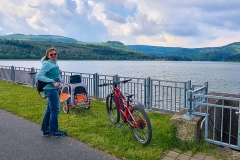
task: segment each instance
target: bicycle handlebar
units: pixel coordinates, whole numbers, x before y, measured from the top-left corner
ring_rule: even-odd
[[[132,80],[133,79],[127,79],[129,80],[125,80],[117,82],[109,83],[104,83],[97,86],[101,87],[111,85],[116,85],[121,83],[125,83],[124,84]]]

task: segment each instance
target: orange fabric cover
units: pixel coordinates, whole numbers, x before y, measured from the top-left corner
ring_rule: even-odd
[[[82,94],[78,94],[76,95],[77,99],[77,103],[87,102],[87,98],[85,94],[84,93]]]
[[[68,99],[69,95],[70,94],[65,93],[61,93],[60,96],[60,100],[64,101]]]

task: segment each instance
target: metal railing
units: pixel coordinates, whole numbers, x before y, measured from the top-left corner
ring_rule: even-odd
[[[196,116],[201,116],[203,119],[201,123],[201,128],[204,128],[204,136],[205,140],[209,142],[217,145],[224,146],[235,149],[240,150],[240,129],[239,124],[240,126],[239,120],[240,116],[240,98],[228,97],[212,95],[208,95],[208,83],[204,83],[204,86],[192,86],[192,89],[187,91],[187,111],[185,117],[187,119],[192,119]],[[202,123],[205,122],[205,125]]]
[[[127,79],[133,79],[128,83],[119,85],[123,93],[127,93],[134,94],[134,97],[145,104],[146,109],[150,109],[174,112],[179,112],[184,109],[186,110],[185,119],[193,119],[195,114],[204,117],[201,126],[205,120],[205,140],[212,143],[240,150],[240,130],[239,126],[240,104],[240,98],[225,97],[219,96],[208,95],[208,83],[206,82],[202,85],[192,85],[191,81],[181,82],[152,79],[150,77],[146,78],[122,77],[115,75],[101,75],[97,73],[92,74],[88,73],[69,72],[63,71],[61,73],[64,83],[69,83],[69,79],[71,75],[81,75],[82,79],[82,82],[86,83],[89,96],[99,98],[105,98],[110,92],[111,86],[103,87],[98,87],[99,84],[106,83],[110,83]],[[3,80],[30,85],[35,87],[36,77],[36,73],[40,70],[33,68],[16,67],[10,66],[0,66],[0,79]],[[229,106],[227,101],[236,101],[236,106]]]
[[[123,93],[127,93],[134,94],[134,98],[139,100],[145,104],[146,109],[163,110],[163,111],[178,112],[183,109],[187,108],[187,102],[186,91],[190,89],[189,87],[192,81],[184,82],[180,82],[163,80],[151,79],[150,77],[146,78],[123,77],[116,75],[101,75],[97,73],[92,74],[90,73],[83,73],[75,72],[61,71],[62,78],[65,83],[69,83],[69,76],[78,74],[82,76],[82,82],[86,83],[88,87],[88,92],[89,96],[99,98],[105,98],[110,92],[110,88],[106,87],[98,87],[99,84],[106,83],[110,83],[114,81],[118,81],[128,79],[133,79],[129,83],[123,84],[120,86]],[[0,79],[28,85],[35,87],[36,79],[36,73],[40,70],[33,68],[17,67],[11,66],[0,66]]]
[[[205,121],[205,125],[201,125],[205,130],[204,136],[206,141],[207,141],[214,144],[224,146],[235,149],[240,150],[240,126],[239,128],[240,122],[239,123],[240,113],[240,98],[209,95],[205,95],[201,94],[193,93],[193,97],[197,97],[205,101],[192,101],[192,106],[197,106],[192,109],[192,114],[197,115],[204,117],[201,124]]]
[[[193,96],[196,94],[203,95],[207,95],[208,93],[208,82],[205,82],[203,86],[197,85],[192,85],[192,89],[191,87],[191,83],[190,81],[189,86],[190,90],[187,91],[187,104],[186,113],[184,117],[184,118],[189,119],[190,119],[190,120],[194,118],[194,115],[192,113],[195,109],[199,107],[200,106],[196,103],[192,103],[195,102],[201,102],[203,103],[207,101],[207,99],[200,96]]]

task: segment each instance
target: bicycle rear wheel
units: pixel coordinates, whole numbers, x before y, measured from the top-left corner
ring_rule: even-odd
[[[115,102],[115,98],[113,93],[112,93],[108,95],[106,99],[106,106],[108,115],[111,122],[115,124],[118,123],[119,123],[120,119],[120,113],[119,109],[116,104]]]
[[[144,109],[139,106],[135,105],[131,110],[132,115],[135,120],[136,121],[138,125],[135,125],[131,126],[130,124],[132,132],[137,141],[138,141],[144,145],[144,146],[149,144],[152,138],[152,127],[149,119]],[[129,119],[134,125],[133,119],[130,116]]]

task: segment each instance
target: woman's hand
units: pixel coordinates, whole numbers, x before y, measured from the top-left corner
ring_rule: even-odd
[[[55,82],[54,80],[53,84],[56,88],[60,89],[62,85],[61,86],[61,82]]]

